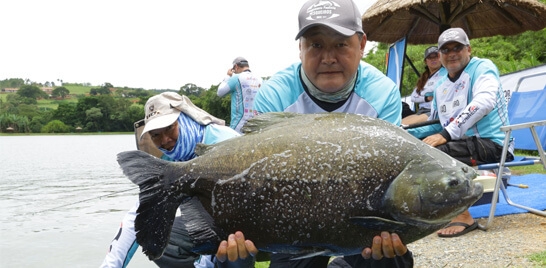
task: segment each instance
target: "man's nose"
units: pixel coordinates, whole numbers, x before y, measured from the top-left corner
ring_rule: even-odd
[[[325,49],[322,56],[322,62],[326,64],[333,64],[337,62],[336,58],[336,54],[334,50],[330,49]]]

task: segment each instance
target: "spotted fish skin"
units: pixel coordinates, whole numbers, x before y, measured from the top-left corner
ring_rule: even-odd
[[[150,259],[159,259],[167,243],[175,213],[181,203],[182,217],[186,219],[186,226],[194,242],[194,251],[203,254],[214,254],[220,241],[235,231],[242,231],[261,251],[297,254],[340,255],[359,254],[365,246],[370,246],[373,237],[383,230],[397,232],[406,244],[424,237],[439,229],[481,197],[484,188],[473,180],[477,175],[473,169],[415,138],[402,129],[382,120],[359,115],[339,113],[311,114],[271,113],[261,115],[249,121],[243,130],[247,134],[211,146],[199,145],[196,151],[201,156],[186,162],[173,163],[160,160],[140,151],[123,152],[118,155],[118,162],[129,179],[140,186],[140,204],[135,224],[138,242]]]

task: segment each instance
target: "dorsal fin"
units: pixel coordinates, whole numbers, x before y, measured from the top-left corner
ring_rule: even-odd
[[[194,151],[196,155],[201,156],[203,155],[213,147],[213,145],[208,145],[201,143],[197,143],[199,144],[196,144]]]
[[[261,114],[247,121],[241,130],[245,134],[255,133],[259,132],[263,129],[277,124],[284,121],[289,118],[292,118],[297,116],[301,116],[301,114],[285,112],[272,112],[268,113]]]

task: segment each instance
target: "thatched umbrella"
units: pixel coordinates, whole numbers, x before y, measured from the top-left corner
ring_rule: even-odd
[[[379,0],[362,15],[363,26],[369,41],[392,43],[407,35],[407,42],[411,44],[430,44],[437,43],[439,35],[447,28],[458,27],[463,28],[471,39],[499,35],[513,35],[529,30],[537,31],[546,27],[546,6],[536,0],[455,0],[450,1],[442,0]]]

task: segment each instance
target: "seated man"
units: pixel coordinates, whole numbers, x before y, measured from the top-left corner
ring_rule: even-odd
[[[440,35],[438,42],[440,54],[440,59],[447,72],[439,78],[432,102],[432,111],[429,120],[439,119],[440,124],[408,129],[409,133],[417,137],[422,138],[424,142],[439,149],[458,160],[471,166],[500,162],[505,134],[500,130],[501,126],[509,125],[506,99],[500,83],[498,68],[489,60],[471,57],[471,48],[469,40],[465,32],[460,28],[453,28],[447,30]],[[458,216],[446,227],[437,232],[440,237],[457,237],[477,228],[477,223],[467,210]],[[507,154],[507,161],[513,161],[513,145]]]

